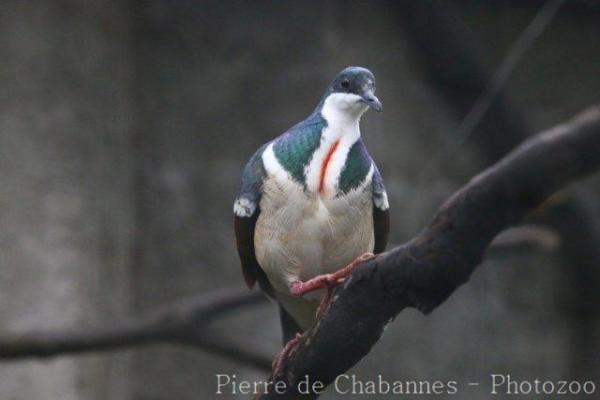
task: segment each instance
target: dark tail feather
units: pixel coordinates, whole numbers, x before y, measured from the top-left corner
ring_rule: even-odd
[[[302,330],[291,315],[280,305],[279,306],[280,315],[281,327],[282,325],[283,343],[284,345],[290,340],[295,337],[297,333],[302,333]]]

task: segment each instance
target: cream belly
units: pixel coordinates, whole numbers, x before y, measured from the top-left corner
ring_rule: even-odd
[[[298,280],[305,281],[315,276],[336,271],[353,261],[357,257],[365,253],[373,251],[374,241],[371,192],[366,189],[370,182],[366,182],[360,188],[342,197],[325,196],[319,193],[305,192],[302,186],[291,180],[278,180],[274,176],[266,179],[263,185],[263,195],[260,202],[261,213],[257,221],[254,238],[257,261],[265,272],[281,303],[302,325],[311,322],[305,320],[314,318],[314,309],[322,293],[317,292],[306,295],[304,299],[294,298],[289,294],[289,287],[291,283]]]

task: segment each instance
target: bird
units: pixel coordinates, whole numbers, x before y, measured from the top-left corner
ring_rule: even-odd
[[[367,110],[382,111],[382,104],[375,95],[376,87],[374,73],[363,67],[352,66],[342,69],[329,85],[312,113],[305,119],[262,146],[251,156],[242,173],[240,188],[233,205],[236,242],[245,281],[250,289],[256,284],[270,297],[278,302],[284,343],[290,344],[313,325],[329,300],[330,288],[339,283],[360,263],[374,254],[383,252],[387,244],[390,220],[388,198],[381,174],[368,152],[360,133],[360,119]]]

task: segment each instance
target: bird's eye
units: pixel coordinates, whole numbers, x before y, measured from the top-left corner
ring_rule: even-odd
[[[341,82],[341,86],[344,88],[349,88],[350,84],[349,80],[346,79]]]

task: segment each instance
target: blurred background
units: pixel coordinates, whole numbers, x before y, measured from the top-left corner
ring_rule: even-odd
[[[406,241],[427,223],[438,206],[456,189],[530,135],[554,125],[600,99],[600,5],[594,1],[566,1],[554,16],[544,0],[291,1],[93,0],[3,0],[0,7],[0,332],[24,333],[38,330],[103,326],[181,298],[243,284],[232,232],[232,204],[243,166],[256,148],[310,114],[330,80],[346,65],[363,65],[376,73],[383,114],[368,113],[362,120],[363,136],[386,181],[392,212],[391,245]],[[487,381],[489,373],[508,373],[519,379],[593,379],[600,387],[600,180],[593,178],[562,191],[529,217],[529,221],[552,230],[561,238],[558,246],[491,253],[472,279],[429,317],[407,309],[390,325],[379,345],[351,372],[366,380],[382,374],[389,380]],[[113,399],[134,400],[201,399],[214,397],[217,373],[236,374],[238,379],[265,379],[265,372],[189,347],[158,345],[122,351],[0,363],[0,399],[46,400]],[[280,347],[279,323],[275,305],[268,304],[234,313],[210,327],[217,335],[272,357]],[[529,43],[479,123],[464,122],[482,92],[489,92],[492,76],[537,14],[539,36],[530,32]],[[462,391],[452,398],[486,399],[490,390],[484,387]],[[324,399],[349,398],[329,390]]]

